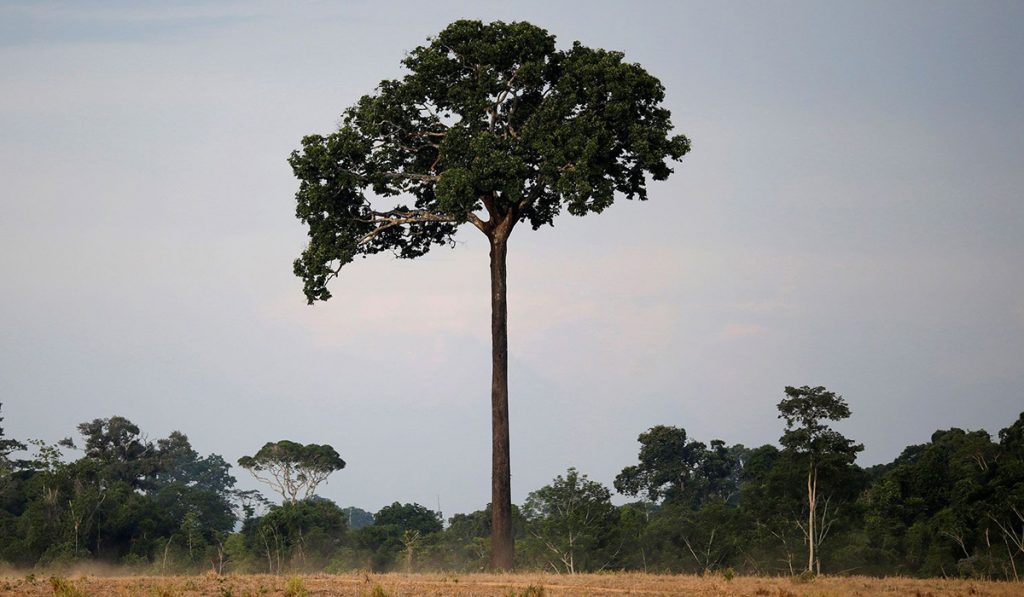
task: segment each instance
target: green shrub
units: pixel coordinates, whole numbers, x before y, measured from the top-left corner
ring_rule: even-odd
[[[306,597],[309,595],[309,591],[301,578],[294,576],[287,580],[284,592],[285,597]]]

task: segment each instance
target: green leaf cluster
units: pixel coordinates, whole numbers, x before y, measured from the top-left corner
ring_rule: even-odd
[[[402,78],[384,81],[343,113],[339,129],[328,135],[308,135],[288,159],[299,182],[296,216],[308,226],[309,243],[293,268],[304,281],[308,301],[329,299],[326,283],[356,257],[388,251],[402,258],[420,257],[436,245],[448,244],[459,225],[471,221],[489,235],[500,221],[527,221],[535,228],[551,223],[564,210],[575,215],[601,212],[613,203],[617,193],[629,198],[647,199],[647,179],[664,180],[672,171],[669,164],[689,152],[690,141],[674,133],[661,82],[638,65],[626,61],[623,53],[589,48],[577,42],[567,49],[557,49],[553,34],[530,24],[460,20],[409,53],[402,63],[408,72]]]

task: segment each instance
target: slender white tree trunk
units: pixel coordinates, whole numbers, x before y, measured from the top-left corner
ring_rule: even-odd
[[[807,537],[808,543],[808,560],[807,571],[813,573],[814,569],[815,553],[815,527],[814,529],[816,514],[816,487],[817,467],[813,464],[808,472],[807,484],[809,504],[809,511]]]

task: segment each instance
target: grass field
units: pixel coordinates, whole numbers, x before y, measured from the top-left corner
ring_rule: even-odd
[[[0,595],[77,597],[90,596],[139,596],[162,597],[182,596],[255,597],[264,595],[294,597],[328,595],[369,597],[442,596],[534,597],[600,595],[656,595],[801,597],[901,595],[920,597],[1024,596],[1024,584],[966,580],[850,577],[821,577],[805,583],[786,577],[738,577],[728,580],[720,576],[652,575],[625,573],[571,576],[536,573],[514,574],[363,574],[287,576],[256,575],[196,576],[101,576],[91,575],[0,577]]]

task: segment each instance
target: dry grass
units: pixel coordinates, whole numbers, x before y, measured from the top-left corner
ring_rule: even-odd
[[[512,574],[377,574],[311,575],[292,577],[264,575],[174,576],[161,577],[74,575],[64,577],[0,576],[0,595],[37,596],[63,595],[172,597],[201,596],[240,597],[283,596],[287,595],[375,597],[434,596],[528,597],[637,595],[670,596],[829,597],[861,596],[968,597],[977,596],[1008,597],[1024,595],[1024,584],[965,580],[849,577],[821,577],[806,583],[783,577],[737,577],[731,580],[718,576],[651,575],[627,573],[570,576],[541,573]]]

